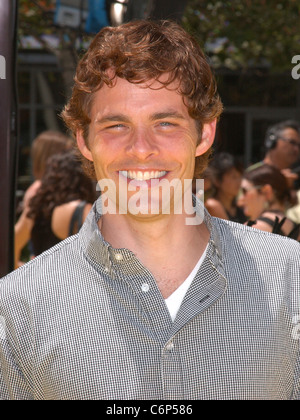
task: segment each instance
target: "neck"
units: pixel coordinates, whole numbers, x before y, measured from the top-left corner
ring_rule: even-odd
[[[219,190],[217,194],[216,195],[216,199],[220,201],[224,207],[224,208],[230,212],[230,210],[232,210],[234,200],[235,196],[227,193],[222,193],[224,192]]]
[[[178,246],[182,247],[182,241],[186,242],[198,235],[202,236],[202,231],[208,231],[204,223],[197,225],[186,225],[186,215],[166,215],[163,217],[151,218],[151,221],[147,218],[136,218],[125,215],[116,215],[104,214],[99,221],[99,226],[104,239],[108,242],[115,248],[127,248],[137,253],[140,248],[143,254],[150,250],[151,254],[156,253],[163,254],[165,249],[168,254],[170,247],[174,248]]]
[[[146,267],[151,271],[164,298],[168,297],[187,277],[194,267],[204,251],[209,239],[209,232],[205,224],[195,225],[187,225],[185,219],[186,215],[164,215],[164,217],[138,219],[125,215],[112,215],[106,214],[100,219],[99,224],[103,237],[115,248],[126,248],[131,250],[142,263]]]
[[[266,211],[267,212],[268,210],[281,212],[284,213],[285,213],[285,209],[284,205],[280,203],[277,201],[270,204],[270,205]]]

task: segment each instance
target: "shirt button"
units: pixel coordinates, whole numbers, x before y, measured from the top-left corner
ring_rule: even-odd
[[[147,293],[148,292],[150,288],[149,284],[145,283],[143,284],[142,284],[141,288],[144,293]]]
[[[167,342],[166,349],[168,351],[172,351],[174,348],[174,343],[173,342],[169,342],[168,344]]]
[[[120,253],[116,254],[115,255],[115,259],[118,261],[122,261],[123,259],[123,258],[122,254],[118,254]]]

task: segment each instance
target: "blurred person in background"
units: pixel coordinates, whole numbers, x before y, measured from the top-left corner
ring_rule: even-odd
[[[289,187],[293,189],[294,182],[298,180],[298,174],[293,171],[294,166],[300,158],[300,125],[297,121],[291,120],[285,120],[269,127],[266,133],[265,140],[265,149],[266,151],[264,159],[262,161],[250,166],[246,171],[250,171],[264,164],[272,165],[273,166],[280,170],[287,179]]]
[[[278,169],[273,166],[264,164],[250,171],[245,172],[242,182],[241,194],[239,198],[238,204],[242,206],[245,214],[251,222],[249,224],[258,229],[266,231],[280,234],[284,236],[289,236],[296,240],[299,236],[299,227],[291,220],[286,217],[286,212],[291,202],[290,190],[286,178]]]
[[[34,181],[25,192],[19,211],[18,219],[15,225],[14,234],[15,232],[15,260],[19,260],[20,256],[17,250],[21,250],[24,244],[26,244],[30,235],[31,226],[27,217],[29,203],[32,197],[35,195],[41,184],[41,180],[44,174],[48,158],[55,154],[62,153],[71,150],[73,143],[70,137],[58,131],[52,130],[47,130],[40,133],[33,141],[31,149],[31,153],[32,169]]]
[[[22,235],[22,240],[17,243],[15,247],[16,262],[15,263],[18,267],[20,252],[29,240],[31,240],[33,251],[33,256],[36,256],[73,234],[77,233],[96,198],[96,191],[94,183],[84,174],[80,163],[73,152],[69,151],[70,152],[60,153],[49,158],[47,164],[44,175],[40,182],[40,186],[28,204],[28,210],[26,216],[27,235]]]
[[[241,208],[237,206],[236,200],[240,190],[243,173],[243,165],[232,155],[226,152],[222,152],[215,155],[208,168],[208,177],[212,186],[213,191],[205,201],[205,205],[207,209],[212,216],[241,223],[245,222],[246,218]]]
[[[287,215],[294,223],[299,224],[300,222],[300,188],[297,192],[297,204],[293,206],[289,209],[287,211]]]
[[[66,151],[71,149],[73,145],[72,139],[62,133],[58,131],[52,130],[46,130],[41,133],[33,140],[31,149],[31,153],[32,169],[34,181],[25,193],[23,202],[25,207],[33,196],[39,187],[45,170],[48,158],[55,154]]]
[[[199,190],[199,184],[198,186],[195,178],[193,179],[192,190],[196,197],[204,203],[205,201],[213,195],[214,191],[212,180],[211,171],[209,167],[208,167],[202,172],[200,180],[201,178],[203,181],[203,185]]]

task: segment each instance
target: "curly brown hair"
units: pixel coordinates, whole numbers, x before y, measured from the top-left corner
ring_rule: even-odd
[[[80,162],[73,152],[66,152],[51,156],[47,162],[45,173],[41,181],[41,185],[36,194],[30,201],[29,208],[28,217],[33,219],[42,218],[50,221],[54,207],[71,201],[81,199],[93,204],[96,198],[96,189],[94,183],[84,173]]]
[[[164,87],[175,81],[179,82],[179,91],[188,108],[190,116],[196,120],[199,133],[198,141],[200,143],[203,124],[219,117],[222,111],[222,104],[217,91],[214,77],[204,54],[197,41],[175,22],[169,21],[160,21],[156,22],[146,20],[134,21],[115,27],[105,27],[95,37],[88,50],[79,62],[75,77],[75,82],[71,99],[62,112],[62,116],[66,124],[75,136],[78,129],[82,132],[88,147],[88,135],[89,125],[91,121],[89,116],[95,93],[104,85],[113,86],[116,77],[125,79],[131,83],[140,84],[152,80],[158,80]],[[203,155],[196,159],[196,169],[195,174],[199,175],[205,169],[210,150]],[[95,177],[93,163],[82,157],[85,169],[90,176]],[[163,83],[160,79],[163,74],[169,76]]]

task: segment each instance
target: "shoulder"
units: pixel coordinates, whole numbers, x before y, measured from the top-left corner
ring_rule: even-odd
[[[68,202],[55,207],[52,214],[51,222],[51,226],[52,230],[56,236],[62,239],[67,238],[68,234],[71,218],[77,206],[80,202],[80,200],[73,200],[75,201]]]
[[[289,209],[287,211],[287,216],[295,223],[300,223],[300,189],[297,194],[298,200],[298,204],[297,204]]]
[[[92,277],[86,266],[77,237],[79,235],[75,235],[49,249],[21,267],[0,279],[0,320],[4,320],[12,351],[16,354],[20,354],[23,359],[31,358],[34,352],[36,336],[45,333],[47,328],[55,328],[54,321],[64,313],[67,314],[73,304],[76,312],[76,295],[78,300],[83,295],[78,291],[83,285],[83,281]],[[86,272],[86,277],[82,274]]]
[[[10,305],[19,299],[29,302],[34,301],[39,293],[46,293],[54,290],[58,284],[64,281],[71,275],[72,267],[77,263],[80,250],[77,235],[63,241],[41,254],[4,277],[0,279],[0,308],[4,301],[8,299],[7,303]],[[12,296],[11,300],[8,296]]]
[[[24,198],[24,204],[25,206],[28,205],[31,198],[36,195],[37,192],[41,185],[41,181],[40,180],[36,180],[29,186],[25,193]]]
[[[0,280],[0,317],[4,318],[12,335],[20,338],[16,339],[22,347],[28,348],[33,339],[34,330],[38,327],[39,322],[47,316],[50,320],[56,316],[53,311],[65,311],[64,306],[66,302],[70,302],[70,295],[75,302],[75,296],[80,297],[80,293],[76,291],[81,288],[84,280],[92,277],[92,275],[87,267],[86,260],[83,258],[81,248],[76,235],[61,242],[9,274]]]
[[[213,222],[219,231],[223,246],[226,251],[226,254],[235,252],[238,257],[244,255],[250,258],[255,258],[255,262],[260,262],[277,261],[277,263],[290,261],[296,263],[299,268],[300,264],[300,243],[294,240],[284,236],[278,235],[241,224],[221,219],[213,218]],[[298,276],[300,276],[300,270]]]
[[[242,295],[246,297],[246,301],[248,305],[256,304],[259,311],[259,305],[268,306],[268,310],[280,312],[286,308],[292,317],[299,314],[300,306],[300,244],[292,239],[228,221],[216,219],[213,222],[219,231],[221,258],[228,286],[228,290],[237,302],[241,301]],[[247,312],[247,307],[242,309]]]
[[[247,290],[251,293],[258,292],[267,299],[271,298],[272,302],[277,302],[283,299],[288,306],[293,305],[297,300],[296,309],[299,312],[300,278],[300,243],[290,238],[260,230],[255,228],[224,220],[215,219],[216,226],[219,232],[220,244],[222,259],[228,281],[232,290],[240,291],[242,289]]]
[[[212,216],[224,219],[228,219],[228,216],[221,202],[216,199],[212,197],[209,197],[205,202],[205,206],[208,211]]]
[[[37,295],[49,296],[54,294],[58,297],[61,290],[67,294],[68,289],[76,287],[87,279],[90,280],[94,274],[99,280],[99,275],[91,261],[90,253],[91,243],[96,249],[101,240],[98,230],[95,214],[91,211],[79,233],[68,237],[17,269],[0,279],[0,304],[2,298],[7,291],[12,291],[13,295],[24,296],[24,302],[29,301],[33,301]],[[102,254],[99,258],[101,268]],[[93,244],[97,241],[97,245]]]
[[[232,222],[223,220],[215,219],[220,236],[222,257],[229,283],[237,290],[241,288],[255,290],[268,299],[271,297],[272,302],[285,301],[288,306],[295,305],[295,310],[299,312],[300,308],[299,304],[300,288],[300,243],[287,237],[259,230],[255,228]]]
[[[80,200],[75,200],[58,206],[53,210],[51,222],[51,227],[56,236],[62,239],[64,239],[68,236],[71,219],[77,207],[81,202]],[[92,206],[93,205],[89,203],[85,203],[83,211],[83,221],[84,221]]]

